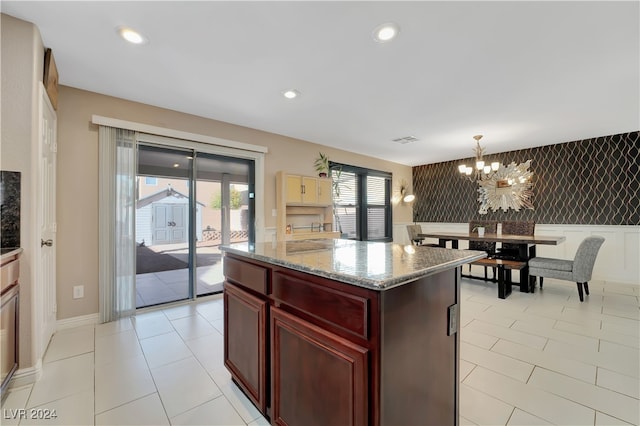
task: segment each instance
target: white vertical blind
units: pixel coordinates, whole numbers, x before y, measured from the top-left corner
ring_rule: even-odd
[[[99,269],[100,316],[101,322],[108,322],[134,313],[136,305],[135,280],[135,175],[136,163],[135,158],[136,132],[104,126],[99,127],[99,151],[100,155],[99,168]]]

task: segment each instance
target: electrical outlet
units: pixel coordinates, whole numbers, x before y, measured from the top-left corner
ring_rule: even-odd
[[[73,299],[79,299],[84,297],[84,287],[83,285],[73,286]]]

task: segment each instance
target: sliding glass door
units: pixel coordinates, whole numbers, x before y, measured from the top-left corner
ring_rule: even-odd
[[[237,242],[254,241],[253,220],[255,210],[253,192],[253,161],[197,152],[195,173],[196,179],[195,183],[197,204],[196,211],[196,254],[195,258],[197,287],[196,291],[198,296],[222,291],[223,276],[220,245]]]
[[[227,243],[254,240],[253,219],[255,212],[253,203],[254,161],[188,150],[141,144],[138,148],[138,161],[136,207],[136,241],[137,247],[136,278],[137,308],[181,300],[222,291],[222,258],[219,246]]]

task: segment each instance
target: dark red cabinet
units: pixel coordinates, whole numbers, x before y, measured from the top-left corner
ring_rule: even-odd
[[[231,261],[225,269],[225,364],[236,382],[272,424],[293,426],[328,425],[458,425],[459,313],[459,267],[445,270],[396,287],[377,291],[226,253],[225,262]]]
[[[231,373],[236,381],[260,411],[265,412],[267,403],[267,364],[266,360],[267,316],[268,305],[266,301],[252,295],[228,282],[225,282],[224,299],[224,363]]]
[[[309,426],[338,425],[367,425],[367,416],[368,383],[367,378],[368,367],[367,358],[368,349],[360,346],[277,308],[271,308],[271,349],[272,415],[273,423],[279,425],[305,425]]]

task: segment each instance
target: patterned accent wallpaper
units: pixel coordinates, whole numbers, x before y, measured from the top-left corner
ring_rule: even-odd
[[[414,205],[414,222],[434,222],[465,223],[474,219],[497,220],[533,220],[537,223],[556,224],[640,225],[640,131],[501,153],[484,155],[485,161],[500,161],[504,164],[532,160],[530,169],[533,173],[533,209],[489,211],[486,215],[479,215],[478,185],[460,176],[458,165],[462,163],[470,164],[471,158],[413,167],[413,185],[416,198]]]

